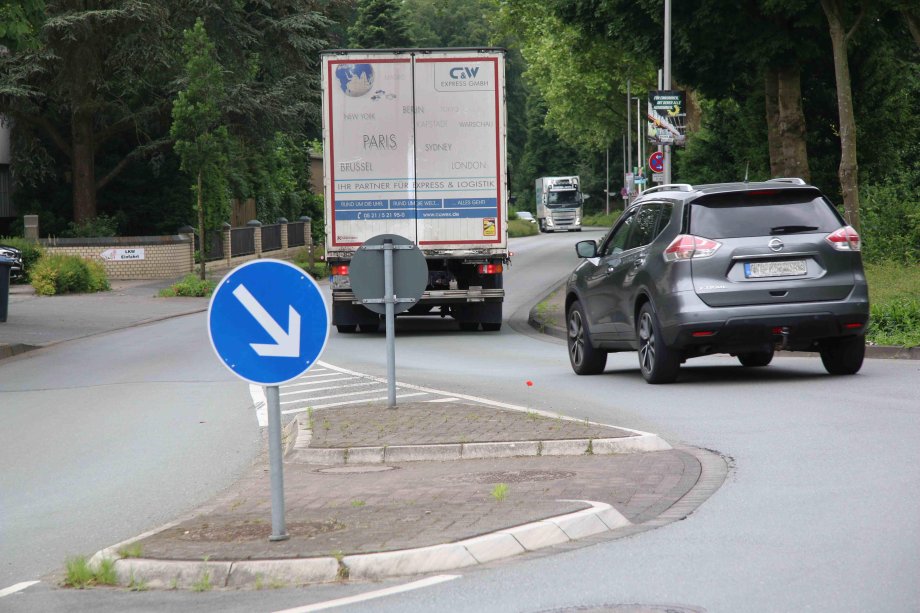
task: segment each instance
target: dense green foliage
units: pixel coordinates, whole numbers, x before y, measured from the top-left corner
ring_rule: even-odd
[[[517,219],[512,219],[507,221],[508,227],[508,236],[514,238],[535,235],[539,233],[538,225],[529,221]]]
[[[182,280],[168,287],[161,290],[158,295],[161,297],[210,297],[216,285],[215,282],[209,279],[202,280],[197,278],[193,273],[185,276]]]
[[[94,292],[105,291],[110,289],[106,274],[100,263],[69,255],[45,255],[33,267],[30,274],[30,281],[37,294],[48,296],[67,293]]]

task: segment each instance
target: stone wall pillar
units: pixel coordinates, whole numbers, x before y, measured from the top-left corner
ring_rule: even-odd
[[[229,223],[225,222],[221,225],[222,231],[222,250],[226,263],[227,267],[231,267],[231,260],[232,256],[231,249],[231,233],[232,227]]]
[[[39,238],[39,220],[38,215],[24,215],[24,235],[27,240],[38,242]]]
[[[288,232],[288,220],[283,217],[279,217],[275,222],[280,225],[281,252],[284,258],[288,256],[289,243]]]
[[[195,273],[195,259],[194,255],[195,251],[195,229],[192,227],[187,225],[178,228],[177,232],[180,236],[184,236],[190,240],[189,249],[189,255],[190,267],[187,272],[191,273]],[[202,257],[204,257],[204,247],[202,247]]]
[[[255,258],[262,258],[262,225],[260,221],[256,220],[251,220],[247,223],[247,227],[250,227],[254,229],[254,240]]]

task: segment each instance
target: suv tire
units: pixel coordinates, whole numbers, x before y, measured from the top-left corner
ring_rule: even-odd
[[[650,303],[645,303],[641,308],[637,325],[637,336],[639,340],[639,350],[638,354],[641,372],[644,379],[651,384],[670,383],[676,380],[680,365],[680,354],[673,349],[666,346],[664,342],[657,316]]]
[[[756,351],[741,353],[737,354],[737,357],[742,366],[747,367],[763,367],[770,364],[774,356],[774,348],[771,347],[767,350]]]
[[[863,335],[854,336],[822,341],[819,346],[819,350],[823,365],[828,372],[833,375],[852,375],[860,370],[865,356],[865,339]]]
[[[579,375],[591,375],[603,372],[607,362],[607,352],[596,348],[592,345],[586,319],[583,308],[580,302],[576,300],[569,307],[566,318],[568,331],[567,336],[567,344],[570,361],[573,371]]]

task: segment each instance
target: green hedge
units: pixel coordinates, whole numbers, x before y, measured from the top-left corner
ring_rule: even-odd
[[[920,346],[920,298],[903,296],[880,304],[872,304],[870,322],[867,331],[867,340],[880,345],[892,345],[908,347]]]
[[[39,259],[33,268],[30,275],[30,282],[38,294],[49,296],[58,294],[80,292],[94,292],[110,290],[110,286],[103,267],[100,263],[86,260],[77,256],[67,255],[45,255]]]
[[[158,295],[161,297],[209,297],[216,286],[215,282],[208,279],[202,280],[194,274],[189,273],[180,281],[167,288],[161,289]]]

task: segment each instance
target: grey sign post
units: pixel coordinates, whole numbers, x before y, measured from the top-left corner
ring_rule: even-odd
[[[352,289],[356,298],[367,308],[385,317],[388,387],[388,408],[396,408],[395,380],[395,315],[410,308],[419,301],[427,285],[428,279],[428,268],[424,256],[416,245],[407,238],[392,234],[382,234],[367,240],[358,250],[352,259],[349,270]]]

